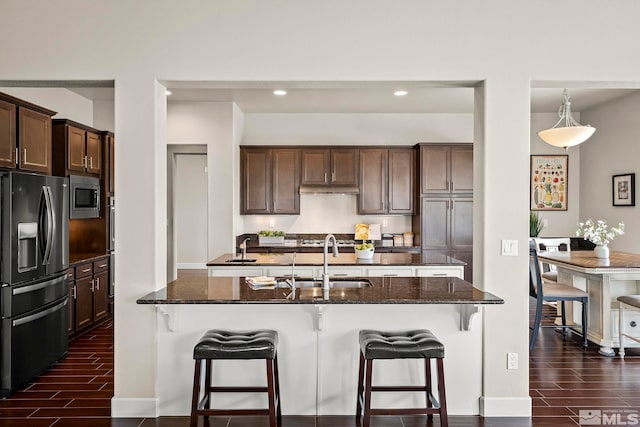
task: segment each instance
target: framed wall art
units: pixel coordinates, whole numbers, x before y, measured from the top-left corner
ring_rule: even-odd
[[[568,155],[531,155],[530,180],[530,210],[539,211],[566,211],[568,208]]]
[[[612,178],[613,206],[635,206],[635,173],[627,173],[629,174],[615,175]]]

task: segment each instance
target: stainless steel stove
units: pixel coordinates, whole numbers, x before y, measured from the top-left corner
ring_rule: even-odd
[[[305,247],[324,247],[324,239],[304,239],[300,241],[300,246]],[[337,247],[353,247],[358,243],[354,240],[337,240]]]

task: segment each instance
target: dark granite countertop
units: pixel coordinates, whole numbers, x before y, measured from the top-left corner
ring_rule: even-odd
[[[330,254],[327,261],[331,265],[354,266],[360,265],[389,266],[463,266],[467,263],[443,254],[437,253],[414,254],[410,253],[375,253],[372,259],[357,259],[354,253],[340,253],[338,257],[334,257]],[[225,254],[208,262],[206,266],[218,266],[231,267],[239,265],[246,266],[292,266],[294,253],[249,253],[246,258],[256,260],[249,262],[227,262],[227,260],[240,258],[240,256],[232,254]],[[310,265],[318,266],[323,265],[323,253],[295,253],[295,266]]]
[[[503,300],[495,295],[474,288],[472,284],[461,279],[450,277],[370,277],[366,278],[372,283],[372,287],[356,288],[331,288],[326,296],[321,288],[298,288],[293,295],[291,288],[284,283],[277,285],[255,289],[245,281],[245,277],[211,277],[195,276],[182,278],[169,284],[164,288],[148,294],[137,300],[137,304],[503,304]]]
[[[69,264],[75,264],[90,261],[94,261],[99,258],[103,257],[108,256],[108,254],[102,253],[74,253],[69,255]]]

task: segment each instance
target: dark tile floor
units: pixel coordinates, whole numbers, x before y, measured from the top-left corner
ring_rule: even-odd
[[[530,355],[530,391],[533,401],[533,418],[491,418],[451,416],[448,423],[453,427],[474,427],[577,426],[579,409],[640,409],[640,350],[631,350],[623,362],[618,358],[608,358],[598,355],[596,345],[583,350],[577,337],[566,337],[552,329],[543,329],[535,348]],[[8,399],[0,400],[0,427],[66,427],[187,427],[189,417],[165,417],[157,419],[110,419],[110,399],[113,394],[113,331],[111,322],[71,342],[67,358]],[[282,427],[355,427],[354,416],[326,416],[316,417],[284,416]],[[381,416],[372,418],[372,427],[410,427],[440,425],[437,415],[431,423],[421,416]],[[266,417],[219,417],[211,419],[211,427],[268,427]]]

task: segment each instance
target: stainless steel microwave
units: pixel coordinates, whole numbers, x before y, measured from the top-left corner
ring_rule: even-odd
[[[100,215],[100,183],[98,178],[82,176],[72,175],[69,177],[70,193],[70,218],[75,219],[98,218]]]

